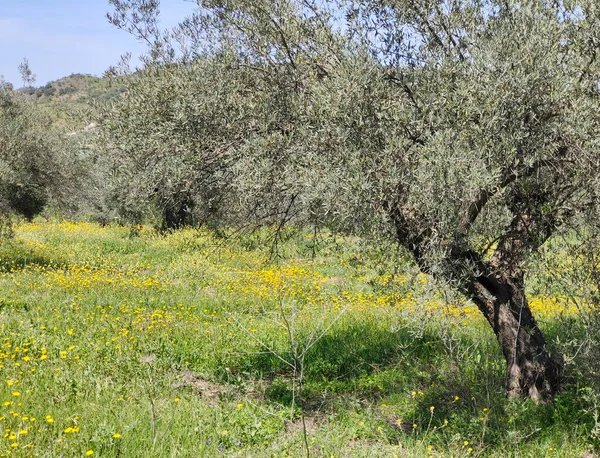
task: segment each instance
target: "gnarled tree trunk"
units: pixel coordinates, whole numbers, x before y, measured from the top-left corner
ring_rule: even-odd
[[[506,382],[507,396],[512,397],[527,396],[537,401],[550,402],[560,388],[563,366],[562,358],[552,357],[546,349],[545,339],[530,310],[525,295],[522,275],[516,278],[489,273],[488,275],[473,278],[468,288],[469,296],[476,304],[494,331],[507,363]]]
[[[529,307],[526,296],[523,267],[530,252],[536,249],[547,240],[555,226],[554,221],[542,218],[538,215],[515,211],[515,216],[500,239],[491,259],[485,263],[479,255],[470,256],[471,268],[462,278],[466,278],[465,292],[477,306],[493,329],[507,364],[506,381],[507,395],[511,397],[526,396],[538,401],[551,402],[560,388],[563,370],[563,357],[553,357],[547,352],[545,339]],[[455,250],[453,255],[465,258],[464,252]]]
[[[389,206],[388,210],[395,224],[398,241],[410,250],[421,270],[425,273],[437,275],[456,287],[476,304],[494,331],[507,363],[506,380],[507,396],[512,397],[528,397],[540,402],[551,402],[560,388],[563,371],[563,357],[553,357],[547,352],[545,339],[532,314],[526,298],[523,267],[529,254],[546,241],[556,227],[556,223],[553,219],[515,209],[512,221],[504,230],[491,259],[484,261],[484,255],[471,250],[465,240],[466,229],[459,233],[453,242],[447,244],[444,260],[434,269],[427,254],[432,230],[415,230],[411,223],[414,219],[411,214],[398,207]],[[477,212],[469,212],[470,222],[475,219]]]

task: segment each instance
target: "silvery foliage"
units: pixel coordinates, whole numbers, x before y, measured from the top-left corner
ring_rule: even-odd
[[[158,30],[158,1],[112,0],[117,9],[112,22],[144,37],[152,45],[144,69],[129,79],[129,92],[104,115],[104,144],[121,159],[115,163],[122,181],[144,188],[142,202],[148,202],[161,185],[174,193],[189,192],[202,204],[217,208],[224,221],[241,223],[294,221],[299,224],[327,225],[347,231],[411,238],[430,270],[445,263],[455,246],[485,255],[516,214],[534,215],[542,229],[529,240],[533,251],[557,230],[595,211],[597,202],[599,91],[597,52],[600,41],[600,10],[595,1],[572,2],[437,0],[339,2],[226,0],[199,1],[196,11],[171,32]],[[403,230],[391,224],[394,214],[401,217]]]
[[[41,212],[48,203],[65,206],[73,202],[73,195],[79,188],[79,180],[82,176],[80,162],[73,143],[63,132],[53,126],[52,117],[36,105],[34,98],[22,92],[13,90],[12,86],[0,80],[0,214],[17,213],[30,218]]]

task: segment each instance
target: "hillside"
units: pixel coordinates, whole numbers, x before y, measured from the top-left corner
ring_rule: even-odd
[[[86,74],[72,74],[38,87],[30,87],[19,89],[19,91],[32,96],[39,108],[48,115],[55,127],[72,132],[79,131],[92,122],[96,108],[104,102],[118,97],[125,89],[117,81]]]
[[[41,87],[22,89],[27,91],[31,94],[35,94],[43,102],[50,102],[54,101],[65,102],[74,102],[86,104],[92,101],[97,101],[108,100],[117,96],[123,91],[123,88],[111,80],[86,74],[72,74],[70,75],[48,83]]]

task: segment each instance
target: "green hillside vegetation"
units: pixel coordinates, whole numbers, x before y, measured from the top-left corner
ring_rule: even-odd
[[[91,123],[97,108],[105,103],[118,98],[125,90],[121,82],[108,78],[82,74],[73,74],[51,82],[43,86],[22,88],[18,92],[34,99],[37,107],[52,119],[57,128],[73,132],[80,131]]]
[[[23,91],[31,95],[38,97],[42,103],[59,102],[68,102],[84,104],[106,101],[116,97],[123,92],[123,88],[107,78],[102,78],[84,74],[73,74],[54,81],[50,82],[43,86],[23,89]]]

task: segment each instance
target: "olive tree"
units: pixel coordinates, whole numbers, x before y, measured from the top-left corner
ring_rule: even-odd
[[[332,225],[345,230],[389,236],[407,249],[421,270],[451,285],[475,303],[492,328],[506,360],[506,387],[509,395],[549,401],[560,388],[563,366],[561,356],[552,356],[527,302],[525,276],[533,255],[557,232],[567,230],[598,210],[600,91],[598,56],[600,40],[600,8],[595,1],[389,0],[335,2],[244,0],[199,0],[197,11],[170,34],[171,40],[154,47],[153,59],[193,68],[198,59],[218,59],[227,52],[227,62],[219,64],[221,80],[228,81],[206,97],[212,99],[192,112],[177,109],[176,121],[202,131],[192,144],[202,146],[203,155],[216,158],[224,149],[230,153],[225,161],[217,160],[227,176],[227,191],[236,194],[231,210],[242,222],[252,215],[260,220]],[[158,1],[110,0],[119,9],[118,26],[146,21],[150,26],[137,31],[155,30]],[[186,131],[167,130],[170,142],[197,157]],[[208,120],[236,128],[207,130]],[[131,135],[116,136],[114,142],[125,146]],[[183,106],[191,92],[176,93]],[[201,183],[209,174],[190,176]],[[155,34],[156,41],[165,40],[168,34]]]
[[[124,79],[125,95],[98,111],[99,132],[96,144],[109,170],[109,199],[123,217],[135,221],[150,217],[157,219],[163,229],[175,228],[187,224],[200,224],[223,220],[227,215],[224,209],[236,205],[231,196],[231,165],[237,155],[237,147],[242,144],[252,128],[253,110],[249,93],[245,95],[242,104],[236,88],[237,80],[257,80],[253,71],[237,72],[235,80],[223,76],[231,63],[227,53],[218,58],[201,58],[188,65],[176,64],[149,67]]]
[[[30,219],[41,212],[49,202],[66,206],[74,201],[74,197],[84,176],[81,158],[77,156],[76,142],[69,138],[66,133],[55,127],[51,116],[36,105],[35,98],[15,90],[8,84],[0,80],[0,215],[15,213]],[[22,70],[30,83],[32,76],[28,66],[25,60]]]

